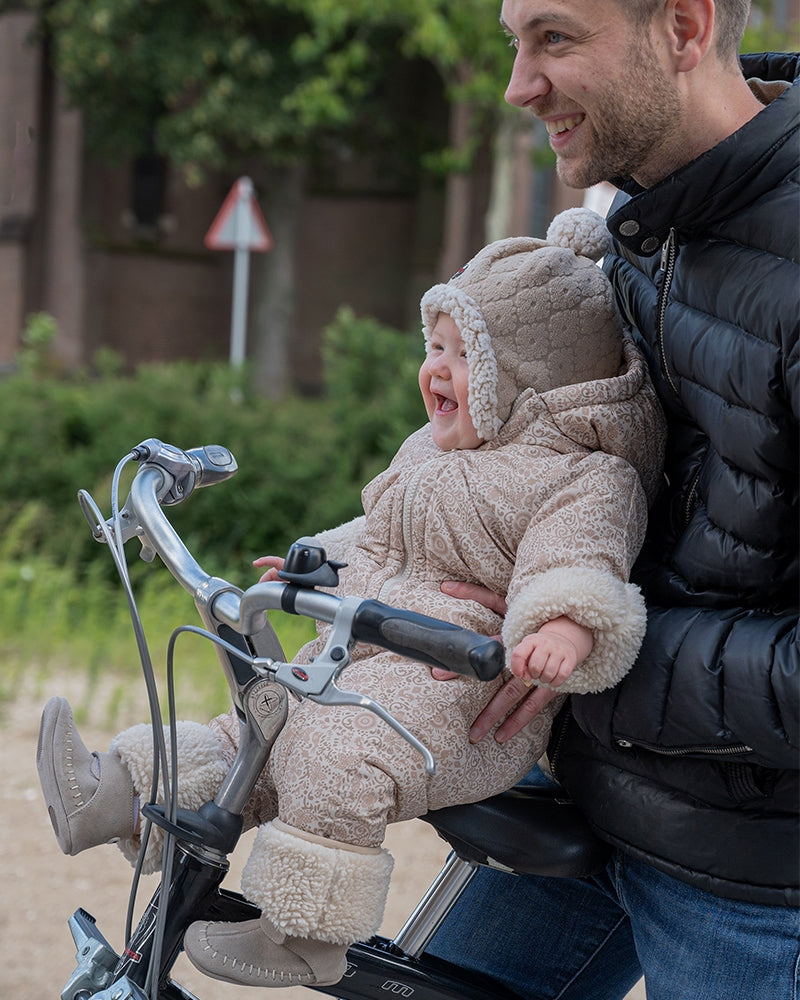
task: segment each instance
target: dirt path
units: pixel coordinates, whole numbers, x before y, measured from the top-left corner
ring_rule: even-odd
[[[63,684],[46,692],[25,692],[0,715],[0,730],[5,758],[9,765],[0,795],[0,879],[4,904],[0,908],[0,939],[3,943],[3,959],[0,963],[0,997],[16,1000],[56,1000],[75,965],[75,951],[66,921],[79,905],[93,913],[100,928],[113,946],[118,947],[123,934],[131,870],[114,846],[102,847],[70,859],[62,855],[53,836],[40,793],[35,766],[35,748],[41,704],[56,690],[72,699],[73,693]],[[448,848],[426,824],[415,821],[391,827],[386,845],[397,860],[382,933],[390,935],[398,929],[442,865]],[[182,960],[176,979],[203,1000],[243,1000],[251,991],[208,980]],[[80,727],[88,745],[105,748],[112,734],[97,723],[98,711],[88,725]],[[250,841],[245,837],[236,852],[228,882],[236,890]],[[317,994],[301,988],[270,991],[277,1000],[308,1000]],[[142,901],[148,899],[156,882],[148,879],[140,894]],[[638,987],[627,1000],[644,1000],[644,990]],[[129,722],[145,718],[143,711]]]

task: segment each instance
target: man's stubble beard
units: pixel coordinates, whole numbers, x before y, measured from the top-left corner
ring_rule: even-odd
[[[573,160],[568,157],[557,157],[557,171],[561,180],[570,187],[587,188],[602,181],[633,177],[646,186],[659,180],[672,171],[680,157],[680,103],[670,83],[661,70],[652,51],[645,53],[637,49],[630,53],[626,70],[592,111],[592,122],[587,115],[581,127],[591,131],[585,142],[585,151]]]

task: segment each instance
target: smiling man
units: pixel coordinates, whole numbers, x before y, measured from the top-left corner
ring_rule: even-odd
[[[506,94],[507,102],[530,112],[545,123],[556,158],[558,174],[568,186],[584,188],[606,179],[631,178],[648,187],[705,151],[749,121],[763,107],[742,77],[734,46],[705,59],[714,25],[713,17],[689,19],[672,3],[656,4],[642,0],[627,3],[554,1],[539,5],[523,0],[508,0],[503,4],[501,21],[517,52]],[[743,10],[747,4],[729,4]]]
[[[648,604],[648,631],[633,671],[610,692],[572,697],[551,744],[551,771],[614,851],[608,869],[592,880],[513,878],[482,869],[431,944],[432,953],[494,975],[523,997],[565,1000],[619,1000],[643,974],[649,1000],[794,1000],[800,994],[798,788],[799,712],[798,601],[798,264],[800,93],[797,55],[737,56],[750,6],[745,0],[504,0],[501,21],[515,51],[506,100],[544,122],[563,182],[581,188],[609,179],[621,189],[607,220],[616,242],[604,263],[622,311],[646,352],[668,422],[667,467],[661,494],[650,512],[647,543],[633,573]],[[550,693],[512,679],[473,724],[472,739],[513,740],[550,699]],[[503,610],[503,597],[455,582],[446,591]]]

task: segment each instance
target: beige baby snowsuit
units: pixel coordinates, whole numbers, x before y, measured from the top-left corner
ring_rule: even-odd
[[[565,614],[593,631],[594,649],[560,690],[589,693],[614,685],[632,665],[644,633],[646,611],[638,589],[626,581],[643,539],[648,505],[659,485],[664,438],[663,421],[642,355],[622,330],[607,279],[593,261],[604,251],[599,227],[582,213],[560,216],[546,240],[508,239],[485,248],[447,284],[434,286],[421,301],[426,339],[441,311],[453,317],[465,341],[470,372],[470,416],[484,443],[474,450],[441,451],[425,425],[403,444],[389,467],[363,489],[363,517],[319,536],[330,557],[348,562],[337,593],[370,596],[493,635],[501,632],[508,650],[546,621]],[[478,800],[515,784],[545,752],[551,720],[562,700],[557,697],[516,737],[501,745],[489,737],[474,745],[467,739],[470,725],[504,680],[436,682],[427,667],[376,648],[360,646],[342,678],[343,686],[373,696],[432,750],[438,764],[435,776],[426,774],[421,756],[372,713],[351,707],[324,707],[305,700],[293,709],[246,811],[246,824],[261,826],[243,876],[243,890],[283,933],[346,944],[376,932],[382,913],[392,863],[381,846],[387,824],[455,803]],[[194,807],[214,795],[237,749],[238,723],[232,713],[204,726],[180,723],[180,805]],[[149,789],[150,747],[149,726],[120,733],[113,746],[132,772],[136,789]],[[446,597],[439,588],[444,579],[477,583],[507,597],[508,611],[504,621],[479,604]],[[324,643],[327,627],[297,657],[306,663]],[[121,845],[131,857],[137,842]]]

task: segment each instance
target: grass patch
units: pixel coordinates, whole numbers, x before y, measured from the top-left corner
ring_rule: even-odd
[[[37,557],[20,562],[0,560],[0,632],[4,637],[4,654],[0,662],[0,709],[25,689],[42,701],[59,691],[55,685],[66,683],[78,696],[73,706],[78,724],[91,721],[109,728],[145,720],[146,698],[137,645],[123,588],[109,581],[98,568],[78,571]],[[202,625],[192,600],[162,567],[148,568],[149,578],[135,592],[158,683],[163,712],[167,711],[166,658],[169,639],[174,629],[183,624]],[[229,689],[212,643],[192,634],[179,637],[175,649],[176,700],[179,717],[205,721],[230,707]],[[288,658],[315,633],[313,622],[278,612],[269,615]]]
[[[3,378],[0,396],[0,437],[4,459],[0,467],[0,624],[4,652],[0,665],[0,708],[23,693],[39,699],[57,691],[69,696],[80,718],[99,717],[111,727],[130,712],[147,712],[138,656],[125,598],[109,555],[99,550],[75,501],[79,488],[89,490],[107,517],[113,469],[136,443],[153,436],[185,448],[214,441],[231,449],[239,464],[237,476],[169,510],[169,517],[186,545],[210,571],[246,587],[257,579],[250,562],[260,554],[284,554],[295,539],[341,523],[360,513],[362,485],[386,466],[402,440],[426,419],[416,380],[422,345],[417,334],[392,329],[343,309],[324,335],[325,395],[318,399],[288,397],[278,406],[254,392],[246,371],[232,375],[229,365],[182,362],[146,365],[127,375],[107,356],[97,358],[92,368],[59,378],[49,364],[46,350],[53,327],[46,316],[37,316],[16,372]],[[160,565],[149,567],[129,557],[137,598],[159,676],[163,677],[166,646],[175,625],[201,622],[191,600]],[[202,720],[227,707],[230,696],[213,647],[193,636],[178,643],[178,704],[182,717]],[[313,634],[313,623],[278,613],[272,622],[288,656]],[[121,504],[133,465],[121,477]],[[231,388],[242,393],[241,405],[232,404]]]

